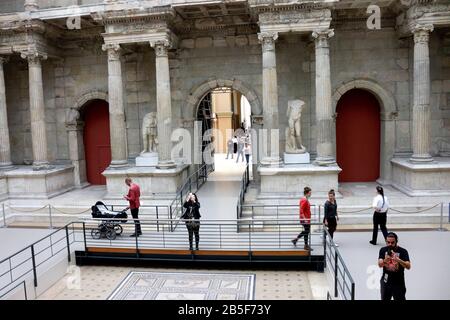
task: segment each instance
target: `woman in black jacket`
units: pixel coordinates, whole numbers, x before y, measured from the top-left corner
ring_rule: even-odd
[[[328,199],[325,203],[324,208],[324,213],[325,213],[324,217],[323,222],[328,228],[328,230],[332,239],[333,239],[334,233],[337,227],[337,221],[339,220],[337,212],[337,204],[335,198],[335,193],[333,189],[331,189],[328,193]],[[337,246],[338,246],[336,242],[335,244]]]
[[[195,250],[198,250],[199,244],[199,230],[200,224],[199,220],[201,216],[199,210],[200,204],[196,195],[197,194],[189,193],[185,202],[183,206],[185,209],[185,211],[181,218],[187,220],[185,221],[188,232],[189,238],[189,246],[190,250],[193,250],[193,234],[195,234],[195,238],[196,246]]]

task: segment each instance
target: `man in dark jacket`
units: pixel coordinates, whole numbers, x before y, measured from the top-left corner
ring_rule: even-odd
[[[196,250],[198,250],[199,246],[199,230],[200,224],[199,220],[201,216],[199,210],[200,204],[196,195],[192,193],[189,193],[185,202],[183,206],[185,209],[185,211],[181,218],[187,220],[185,221],[188,232],[189,238],[189,246],[190,250],[193,250],[193,234],[195,234]]]

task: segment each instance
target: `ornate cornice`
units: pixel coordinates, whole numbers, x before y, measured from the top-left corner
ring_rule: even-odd
[[[149,8],[142,10],[139,8],[132,9],[128,9],[116,11],[111,10],[102,12],[98,12],[91,14],[92,18],[96,21],[100,22],[105,25],[118,24],[129,24],[156,21],[154,20],[170,21],[176,17],[176,13],[175,10],[169,7],[157,7],[153,8]]]
[[[434,27],[441,26],[450,26],[450,4],[428,3],[428,0],[426,4],[420,3],[417,4],[408,9],[406,13],[404,13],[397,18],[397,27],[399,31],[402,36],[407,36],[413,34],[416,27],[416,25],[433,25]]]
[[[331,7],[332,3],[321,2],[323,3],[315,2],[305,3],[305,1],[287,0],[248,0],[248,3],[251,10],[256,13],[271,12],[275,12],[297,10],[311,10],[327,8]]]
[[[330,9],[321,9],[323,10],[299,11],[279,11],[263,13],[259,13],[259,23],[261,32],[268,32],[272,31],[277,32],[306,32],[318,29],[325,29],[330,27],[331,19],[332,21]]]

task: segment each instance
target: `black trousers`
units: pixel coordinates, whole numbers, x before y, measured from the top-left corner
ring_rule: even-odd
[[[378,230],[378,225],[379,225],[385,239],[386,239],[388,231],[387,230],[386,226],[387,218],[387,214],[386,212],[382,213],[378,212],[375,211],[373,215],[373,233],[372,240],[375,244],[377,242]]]
[[[195,237],[196,249],[198,249],[199,243],[199,233],[200,223],[195,224],[195,226],[191,226],[190,224],[186,223],[187,231],[188,229],[189,241],[189,246],[192,251],[193,247],[193,236],[195,233]]]
[[[140,221],[136,219],[138,219],[139,208],[134,208],[136,209],[131,209],[131,214],[134,220],[135,226],[135,233],[140,234],[142,233],[141,228]]]
[[[337,219],[335,218],[329,218],[331,219],[327,219],[328,226],[328,230],[330,234],[331,238],[333,238],[335,232],[337,227]]]
[[[246,161],[247,165],[249,163],[250,155],[249,154],[245,154]]]
[[[301,224],[304,228],[304,232],[303,230],[297,237],[297,239],[304,237],[304,241],[305,245],[308,245],[308,238],[310,231],[310,227],[311,227],[309,223],[303,223]]]
[[[393,298],[395,300],[402,301],[406,300],[405,293],[406,295],[406,288],[404,284],[392,284],[386,283],[385,284],[383,280],[380,280],[381,300],[385,301],[389,301]]]

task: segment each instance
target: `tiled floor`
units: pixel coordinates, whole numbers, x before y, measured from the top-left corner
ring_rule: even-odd
[[[52,299],[65,300],[102,300],[107,298],[127,275],[132,270],[138,271],[171,272],[193,272],[230,273],[239,273],[239,271],[223,270],[201,269],[190,270],[182,269],[141,268],[133,269],[122,267],[88,266],[79,268],[80,282],[77,288],[77,282],[73,281],[76,272],[67,275],[45,293],[38,298],[42,300]],[[244,274],[255,274],[255,300],[266,299],[299,300],[324,299],[326,296],[325,285],[326,287],[325,275],[314,272],[292,271],[252,270],[240,271]],[[315,277],[315,283],[312,290],[310,280],[311,276]]]

